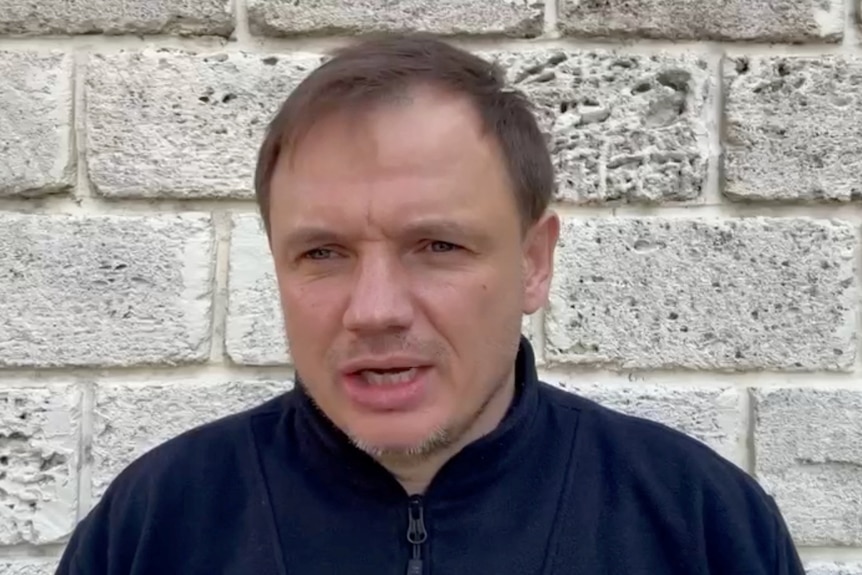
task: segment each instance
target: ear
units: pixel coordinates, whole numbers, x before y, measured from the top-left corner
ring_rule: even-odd
[[[549,209],[530,229],[526,235],[523,244],[524,287],[523,302],[524,306],[523,313],[529,315],[534,313],[546,305],[553,275],[554,259],[554,253],[560,232],[560,221],[558,215]]]

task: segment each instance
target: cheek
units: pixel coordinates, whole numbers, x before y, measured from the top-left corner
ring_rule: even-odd
[[[426,314],[438,330],[449,331],[449,337],[460,339],[478,331],[488,331],[488,325],[501,320],[501,311],[511,307],[518,307],[516,283],[502,269],[489,266],[461,272],[457,274],[448,274],[444,277],[437,277],[435,281],[428,281],[428,277],[414,283],[414,291]]]
[[[330,286],[296,282],[282,278],[279,281],[279,291],[285,318],[285,326],[289,336],[293,339],[297,337],[306,345],[313,342],[325,345],[327,344],[316,340],[328,331],[337,328],[339,317],[339,291]]]

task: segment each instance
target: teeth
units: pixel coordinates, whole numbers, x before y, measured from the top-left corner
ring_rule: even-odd
[[[367,383],[374,385],[391,385],[408,382],[414,378],[418,368],[410,368],[397,371],[382,372],[370,370],[365,370],[360,373]]]

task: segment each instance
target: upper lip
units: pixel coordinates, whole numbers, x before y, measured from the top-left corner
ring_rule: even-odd
[[[342,365],[341,370],[344,373],[354,373],[366,370],[375,370],[406,369],[429,365],[421,359],[403,356],[388,356],[373,358],[369,357],[352,360]]]

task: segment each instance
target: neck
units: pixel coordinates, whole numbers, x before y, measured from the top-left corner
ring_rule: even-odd
[[[455,430],[456,439],[430,453],[417,456],[401,456],[391,455],[378,458],[378,462],[390,472],[410,495],[424,494],[434,477],[448,460],[452,458],[466,446],[492,431],[500,424],[514,399],[515,389],[515,374],[513,370],[506,379],[504,384],[499,386],[466,428]]]

